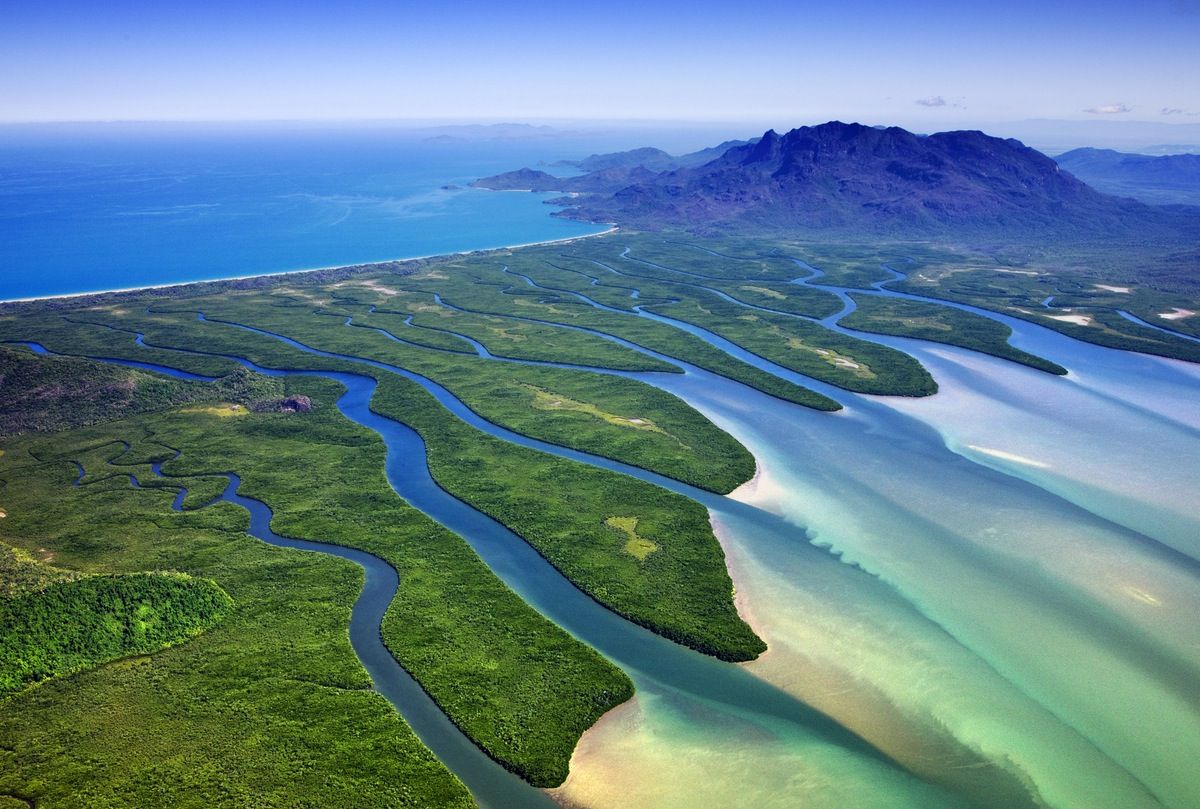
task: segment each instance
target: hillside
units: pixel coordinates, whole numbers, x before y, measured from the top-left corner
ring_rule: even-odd
[[[0,400],[0,437],[32,432],[64,430],[196,402],[230,402],[246,404],[270,400],[281,391],[276,381],[240,369],[210,383],[178,380],[156,374],[76,357],[38,356],[24,349],[0,345],[0,388],[5,394]]]

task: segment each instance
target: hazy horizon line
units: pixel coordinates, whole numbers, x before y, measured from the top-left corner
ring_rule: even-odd
[[[108,124],[400,124],[416,126],[526,126],[535,127],[568,124],[726,126],[741,124],[759,126],[776,115],[719,119],[677,118],[545,117],[460,117],[412,118],[393,116],[352,117],[204,118],[91,118],[35,119],[0,119],[0,126]],[[1118,120],[1074,117],[974,118],[965,117],[960,119],[949,119],[936,125],[952,125],[973,120],[983,124],[1058,123],[1104,126],[1138,124],[1177,128],[1200,127],[1200,122],[1136,118]],[[872,119],[862,116],[834,115],[830,117],[806,115],[797,115],[798,126],[837,121],[874,126],[882,123],[866,123]]]

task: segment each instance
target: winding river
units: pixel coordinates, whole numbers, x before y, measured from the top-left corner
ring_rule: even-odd
[[[761,659],[745,666],[722,664],[656,637],[605,610],[578,591],[508,529],[443,492],[429,476],[419,435],[368,408],[375,384],[367,375],[320,373],[347,386],[338,406],[348,418],[379,433],[388,447],[387,478],[401,497],[466,538],[490,567],[531,605],[629,671],[639,692],[585,735],[557,800],[583,806],[933,807],[937,806],[1186,807],[1200,805],[1200,786],[1191,771],[1200,751],[1200,524],[1186,495],[1200,490],[1200,373],[1193,365],[1091,346],[1023,321],[982,312],[1014,328],[1013,344],[1068,367],[1065,379],[965,350],[914,340],[849,333],[912,353],[935,375],[941,393],[923,400],[854,395],[776,366],[702,329],[638,309],[638,314],[682,328],[740,359],[841,401],[844,411],[825,414],[794,406],[675,360],[684,374],[624,373],[679,395],[744,443],[758,458],[759,476],[729,497],[718,497],[625,465],[535,441],[489,424],[435,383],[400,368],[349,358],[420,383],[461,419],[498,438],[640,477],[695,498],[709,507],[736,581],[740,607],[771,646]],[[547,800],[480,754],[400,669],[378,639],[379,620],[396,586],[395,571],[374,557],[334,546],[306,543],[297,546],[351,558],[366,568],[368,584],[353,613],[351,641],[375,681],[438,756],[463,778],[482,807],[531,806]],[[294,543],[270,533],[267,506],[238,496],[235,475],[223,497],[250,509],[252,533],[270,542]],[[257,329],[251,330],[310,354],[338,357]],[[854,306],[844,289],[832,289],[844,302],[831,327]],[[494,359],[480,343],[466,340],[478,355]]]

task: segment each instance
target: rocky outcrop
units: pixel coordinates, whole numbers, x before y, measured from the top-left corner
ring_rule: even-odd
[[[255,412],[307,413],[311,411],[314,406],[309,396],[296,394],[279,399],[253,402],[249,408]]]

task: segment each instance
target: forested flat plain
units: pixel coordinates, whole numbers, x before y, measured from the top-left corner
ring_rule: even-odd
[[[342,383],[315,374],[350,374],[374,380],[371,411],[417,431],[436,486],[515,533],[575,587],[625,620],[729,664],[754,659],[767,647],[735,609],[733,585],[702,498],[731,491],[755,476],[755,459],[731,435],[654,380],[699,369],[817,411],[837,411],[851,394],[930,396],[937,384],[916,358],[869,338],[879,333],[959,345],[1059,375],[1070,370],[1010,345],[1011,327],[969,307],[1020,317],[1094,343],[1198,360],[1196,294],[1163,269],[1161,284],[1076,254],[1019,256],[972,247],[901,244],[847,245],[619,232],[569,243],[305,274],[0,306],[0,793],[44,805],[216,804],[469,806],[470,795],[377,692],[350,645],[347,627],[363,574],[352,562],[266,545],[248,534],[246,511],[220,498],[231,472],[241,477],[243,494],[269,505],[278,535],[362,549],[395,568],[401,584],[381,627],[386,646],[454,724],[486,754],[537,787],[560,784],[581,734],[634,691],[626,672],[527,604],[457,535],[411,505],[389,483],[384,440],[339,411]],[[307,375],[267,376],[243,363]]]

